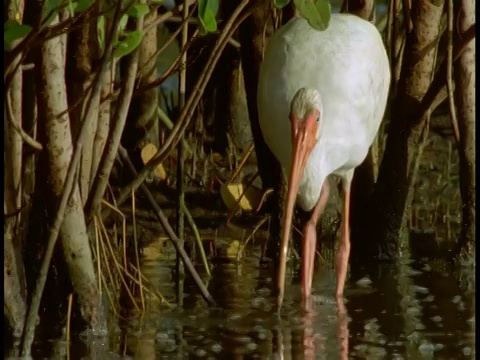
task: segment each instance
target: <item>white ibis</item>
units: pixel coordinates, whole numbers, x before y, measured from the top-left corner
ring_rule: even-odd
[[[278,278],[279,306],[283,300],[287,251],[295,202],[306,211],[314,210],[303,231],[304,244],[302,258],[302,290],[304,301],[310,297],[316,246],[316,224],[325,206],[328,196],[327,175],[336,174],[342,179],[344,198],[342,215],[341,238],[335,258],[337,277],[336,293],[337,299],[342,298],[347,271],[350,248],[349,221],[350,188],[355,168],[364,160],[379,128],[385,110],[390,82],[389,62],[380,34],[374,25],[356,16],[345,14],[332,14],[328,28],[324,31],[316,31],[303,18],[295,17],[281,28],[270,38],[260,70],[258,89],[258,107],[261,130],[268,146],[289,176],[287,199],[282,234]]]

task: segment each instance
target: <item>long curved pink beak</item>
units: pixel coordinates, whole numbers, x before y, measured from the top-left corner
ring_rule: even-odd
[[[286,264],[291,225],[292,225],[293,211],[300,184],[303,176],[306,163],[317,141],[316,135],[318,124],[316,120],[318,113],[312,113],[305,117],[304,121],[300,122],[298,118],[293,115],[290,116],[292,131],[292,160],[288,186],[287,199],[282,231],[278,276],[278,306],[281,307],[283,301],[285,284]],[[309,265],[303,258],[304,263],[303,266]]]

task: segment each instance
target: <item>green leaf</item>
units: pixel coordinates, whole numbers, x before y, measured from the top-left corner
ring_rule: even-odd
[[[213,32],[217,30],[216,16],[218,12],[219,4],[219,0],[199,0],[198,11],[198,15],[200,22],[200,29],[201,34],[205,34],[208,32]]]
[[[86,10],[93,4],[93,0],[80,0],[75,3],[74,2],[75,8],[75,12],[81,12]]]
[[[329,0],[294,0],[295,7],[300,13],[308,22],[312,27],[316,29],[321,31],[325,30],[328,26],[330,20],[331,14],[331,6]]]
[[[138,18],[145,15],[149,13],[150,9],[149,8],[146,4],[134,4],[133,6],[129,7],[126,13],[130,16],[134,18]]]
[[[273,1],[275,8],[280,9],[284,8],[286,6],[290,3],[290,0],[275,0]]]
[[[120,20],[119,22],[118,29],[119,32],[123,32],[125,29],[128,22],[128,15],[123,15]]]
[[[102,15],[98,17],[97,24],[97,32],[99,44],[101,51],[104,51],[105,47],[105,17]]]
[[[73,17],[74,15],[75,8],[75,4],[70,0],[68,0],[68,9],[70,17]]]
[[[214,32],[217,31],[217,25],[216,21],[215,16],[211,10],[212,9],[207,8],[205,13],[204,20],[203,24],[204,24],[206,30],[210,32]]]
[[[32,29],[29,25],[21,24],[14,20],[8,20],[4,25],[4,51],[10,51],[12,48],[15,41],[22,38],[28,34]]]
[[[150,3],[155,4],[161,4],[165,1],[163,0],[150,0]]]
[[[143,31],[133,31],[131,32],[126,32],[123,40],[118,43],[114,51],[114,57],[120,58],[130,53],[141,43],[144,33]]]

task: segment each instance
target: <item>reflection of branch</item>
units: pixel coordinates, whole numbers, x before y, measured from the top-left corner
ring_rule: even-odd
[[[422,100],[419,105],[417,112],[418,115],[414,117],[415,121],[414,126],[418,125],[432,108],[437,101],[437,97],[441,95],[441,90],[445,84],[446,80],[447,62],[447,58],[445,58],[435,76]],[[475,24],[472,24],[470,27],[457,37],[457,42],[453,47],[453,62],[457,61],[469,42],[475,38]]]
[[[198,274],[188,255],[180,244],[180,240],[175,233],[173,229],[170,225],[167,218],[154,198],[152,194],[146,185],[143,182],[140,187],[150,204],[154,210],[154,214],[157,218],[168,235],[168,236],[193,279],[205,300],[212,305],[216,303]],[[131,173],[136,177],[137,172],[130,159],[126,150],[119,144],[118,153],[122,159],[127,165]],[[120,205],[117,201],[117,207]]]

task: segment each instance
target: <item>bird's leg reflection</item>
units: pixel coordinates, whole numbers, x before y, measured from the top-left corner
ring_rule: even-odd
[[[304,322],[303,339],[303,347],[304,359],[311,360],[315,359],[316,350],[315,343],[315,336],[313,328],[313,319],[315,314],[310,310],[306,311],[303,318]],[[309,299],[308,303],[312,302]]]
[[[325,352],[328,345],[323,342],[319,343],[319,340],[323,338],[314,332],[314,318],[317,314],[310,310],[305,312],[303,319],[304,324],[303,335],[303,348],[304,358],[308,360],[312,359],[316,359],[316,356]],[[348,318],[348,314],[342,297],[336,299],[337,310],[338,312],[337,331],[336,331],[339,347],[339,359],[345,360],[348,359],[349,349],[349,339]]]
[[[348,314],[346,309],[344,305],[344,301],[342,297],[337,297],[336,301],[338,309],[338,317],[337,336],[339,341],[340,359],[348,359],[349,340],[348,319]]]

